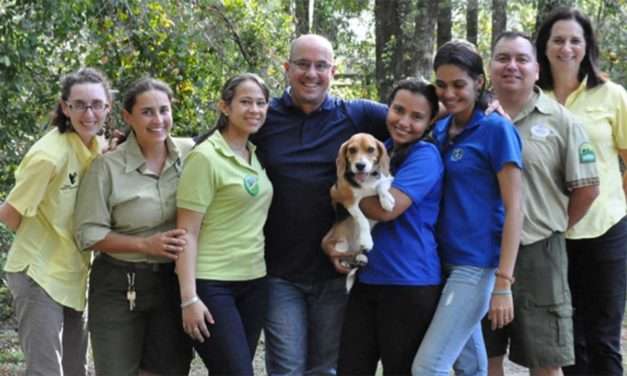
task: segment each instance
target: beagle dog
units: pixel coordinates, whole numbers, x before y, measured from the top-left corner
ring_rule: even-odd
[[[371,234],[371,229],[376,222],[367,218],[360,209],[359,203],[362,198],[377,195],[383,210],[392,211],[396,202],[390,191],[391,184],[393,179],[389,171],[390,159],[383,143],[367,133],[358,133],[342,144],[339,150],[336,162],[337,168],[337,181],[330,191],[331,196],[338,218],[328,234],[337,241],[335,249],[340,252],[360,252],[352,262],[346,262],[345,266],[353,268],[354,273],[358,267],[367,264],[367,257],[362,253],[373,249],[373,240]],[[346,209],[342,215],[342,208]]]

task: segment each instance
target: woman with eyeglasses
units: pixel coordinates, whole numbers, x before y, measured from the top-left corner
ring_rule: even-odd
[[[126,140],[113,151],[96,159],[86,173],[79,189],[75,213],[76,241],[81,249],[99,251],[93,262],[89,286],[89,310],[88,323],[96,373],[100,376],[136,375],[141,372],[162,375],[188,375],[192,355],[191,342],[182,330],[179,291],[174,264],[183,248],[182,230],[175,229],[175,198],[183,157],[193,144],[191,139],[171,138],[170,133],[173,126],[172,111],[172,91],[165,82],[148,77],[135,81],[126,92],[123,101],[123,120],[132,128]]]
[[[20,344],[25,357],[26,375],[86,375],[87,334],[83,312],[85,308],[86,286],[90,255],[78,252],[72,236],[72,219],[78,187],[88,166],[101,150],[96,134],[102,129],[109,112],[112,98],[108,81],[102,73],[90,68],[83,68],[61,79],[61,96],[50,122],[54,127],[32,146],[16,170],[15,183],[5,202],[0,205],[0,221],[16,234],[4,267],[9,288],[12,294],[17,318]]]
[[[564,369],[566,375],[623,375],[623,365],[621,348],[621,335],[627,287],[627,274],[625,266],[627,258],[627,205],[625,197],[627,190],[627,180],[619,165],[619,158],[627,159],[627,93],[623,87],[609,80],[599,69],[599,49],[590,20],[578,10],[571,8],[559,8],[548,16],[538,30],[536,47],[540,71],[538,85],[578,117],[587,133],[591,143],[581,145],[579,151],[579,163],[596,163],[600,180],[600,193],[581,220],[570,227],[566,233],[569,268],[569,282],[574,310],[575,365]]]

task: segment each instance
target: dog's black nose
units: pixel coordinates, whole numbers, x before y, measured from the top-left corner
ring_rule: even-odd
[[[360,163],[356,163],[355,166],[357,170],[362,171],[364,170],[366,166],[365,163],[359,162]]]

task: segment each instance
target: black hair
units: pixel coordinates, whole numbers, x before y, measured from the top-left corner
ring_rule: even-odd
[[[242,83],[246,81],[251,81],[257,84],[261,89],[266,101],[269,101],[270,93],[269,89],[262,78],[253,73],[242,73],[231,78],[226,82],[222,88],[221,93],[220,100],[224,102],[225,104],[230,105],[235,95],[237,87]],[[212,135],[216,130],[221,131],[225,129],[228,125],[228,117],[220,111],[220,113],[215,125],[205,133],[195,138],[194,140],[197,146]]]
[[[483,82],[478,95],[476,103],[482,109],[487,108],[488,103],[485,92],[486,80],[486,75],[484,70],[483,61],[476,48],[473,44],[465,40],[456,39],[446,43],[439,48],[434,58],[433,69],[435,72],[441,65],[453,65],[459,68],[468,74],[471,78],[475,80],[483,77]]]
[[[519,38],[525,39],[529,42],[532,47],[532,52],[535,58],[536,57],[536,53],[534,41],[532,39],[528,34],[518,31],[504,31],[499,34],[495,39],[494,44],[492,48],[492,52],[494,52],[494,49],[498,42],[503,39],[508,40],[513,40]]]
[[[430,103],[430,120],[433,120],[438,113],[439,107],[439,103],[435,88],[435,86],[417,78],[408,78],[400,81],[395,84],[388,98],[388,105],[391,105],[397,94],[400,90],[406,90],[414,94],[423,96]],[[412,145],[421,140],[428,138],[434,124],[430,124],[424,132],[422,136],[416,140],[410,143],[396,146],[395,144],[391,152],[390,166],[392,173],[395,173],[406,158],[409,151]]]
[[[60,84],[61,88],[61,97],[56,107],[51,116],[51,125],[57,127],[60,133],[64,133],[68,131],[74,131],[70,119],[63,113],[63,103],[70,99],[69,98],[73,86],[78,84],[89,83],[101,84],[102,85],[110,105],[112,101],[112,96],[110,84],[108,80],[104,74],[98,70],[93,68],[81,68],[79,70],[64,76],[61,80]]]
[[[538,84],[542,89],[552,90],[554,85],[550,63],[546,54],[547,45],[550,37],[553,25],[558,21],[567,20],[572,20],[578,23],[583,30],[586,46],[585,55],[581,63],[577,78],[581,82],[587,75],[587,88],[592,88],[604,83],[606,80],[599,67],[599,49],[591,22],[588,18],[577,9],[569,7],[559,7],[548,15],[537,30],[536,47],[538,61],[540,68]]]

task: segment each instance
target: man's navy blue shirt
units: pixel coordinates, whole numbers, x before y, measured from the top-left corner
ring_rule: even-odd
[[[295,106],[287,89],[281,97],[272,99],[268,111],[266,122],[252,139],[257,146],[257,154],[274,186],[274,194],[265,228],[266,244],[266,259],[269,275],[286,279],[295,282],[310,282],[336,277],[337,273],[321,248],[321,240],[334,222],[334,212],[328,191],[336,179],[336,157],[341,144],[356,133],[365,132],[373,134],[381,140],[387,137],[385,122],[388,107],[379,103],[366,100],[345,100],[328,95],[319,109],[307,114]]]

